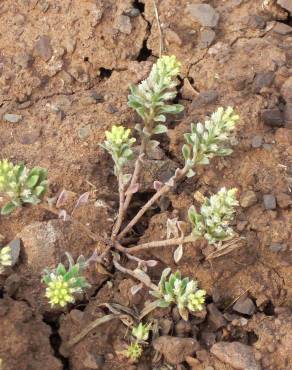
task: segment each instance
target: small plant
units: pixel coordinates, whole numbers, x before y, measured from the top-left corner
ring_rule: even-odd
[[[189,312],[203,311],[204,307],[205,297],[206,293],[204,290],[198,289],[197,281],[191,280],[187,277],[183,279],[179,271],[169,276],[171,272],[171,268],[166,268],[162,273],[160,281],[158,286],[156,290],[150,292],[150,294],[159,299],[156,302],[158,307],[162,307],[163,308],[168,307],[173,304],[177,305],[179,312],[182,318],[186,321],[188,320]]]
[[[5,268],[12,265],[12,251],[10,246],[5,246],[7,247],[3,247],[0,251],[0,274],[2,274],[4,272]]]
[[[194,206],[190,206],[188,213],[189,220],[192,226],[192,234],[196,237],[203,237],[211,244],[219,244],[234,237],[234,231],[230,226],[230,222],[233,220],[235,212],[235,207],[239,205],[239,203],[236,198],[237,189],[233,189],[227,190],[226,188],[222,188],[217,194],[213,195],[209,198],[205,198],[203,205],[201,206],[200,213],[197,212]]]
[[[105,131],[106,139],[107,139],[101,146],[105,148],[111,155],[114,161],[115,165],[115,173],[118,177],[122,169],[122,168],[127,161],[133,157],[133,152],[131,148],[134,143],[135,143],[136,139],[130,137],[131,129],[126,129],[122,126],[112,126],[111,131]]]
[[[151,329],[151,324],[147,324],[139,323],[138,326],[132,328],[132,332],[131,333],[135,340],[129,345],[124,353],[126,357],[134,361],[137,361],[141,356],[143,352],[143,348],[141,344],[146,343],[149,338],[149,334]]]
[[[149,335],[151,328],[151,324],[147,324],[139,323],[138,326],[134,327],[133,326],[132,333],[133,337],[135,337],[138,342],[147,341],[149,337]]]
[[[0,160],[0,193],[3,193],[9,200],[1,209],[1,215],[7,215],[14,211],[16,208],[20,207],[24,204],[38,204],[45,193],[47,189],[47,170],[45,169],[36,167],[30,170],[22,164],[15,165],[7,160]]]
[[[68,271],[65,267],[61,262],[56,269],[52,270],[45,270],[44,273],[43,282],[47,285],[46,292],[46,296],[49,300],[52,307],[57,306],[65,307],[69,303],[75,303],[75,294],[82,293],[84,289],[90,287],[86,280],[82,275],[82,274],[88,263],[85,260],[83,256],[80,256],[75,264],[71,256],[67,252],[67,256],[69,264]]]
[[[133,361],[137,361],[141,356],[143,352],[143,349],[141,345],[137,342],[134,342],[130,344],[124,352],[123,352],[126,357]]]

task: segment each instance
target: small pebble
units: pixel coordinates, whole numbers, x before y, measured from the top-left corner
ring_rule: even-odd
[[[21,115],[6,113],[3,118],[8,122],[13,123],[18,123],[22,120],[22,116]]]
[[[272,243],[269,248],[270,248],[271,251],[275,253],[281,252],[286,250],[287,249],[287,245],[285,244],[276,243]]]
[[[89,137],[89,136],[91,132],[91,126],[83,126],[85,127],[81,127],[78,131],[78,135],[81,140],[83,140]]]
[[[254,148],[258,148],[262,146],[263,140],[262,136],[257,135],[253,137],[251,142],[251,146]]]
[[[257,196],[255,192],[250,190],[248,190],[243,193],[240,198],[240,204],[243,208],[247,208],[257,203]]]
[[[266,210],[271,210],[276,209],[276,199],[274,195],[270,194],[265,194],[263,197],[264,206]]]

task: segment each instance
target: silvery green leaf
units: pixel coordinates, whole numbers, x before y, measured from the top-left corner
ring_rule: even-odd
[[[161,114],[157,116],[154,118],[155,123],[156,122],[165,122],[166,120],[166,119],[165,115]]]
[[[168,128],[167,130],[167,126],[160,124],[156,126],[153,131],[153,134],[162,134],[166,132],[167,132]]]
[[[174,252],[173,259],[174,257],[174,262],[177,264],[181,259],[183,255],[183,248],[182,244],[178,246],[178,247]]]
[[[153,150],[158,147],[160,143],[159,142],[159,141],[154,140],[150,140],[148,144],[148,148],[151,150]]]
[[[157,306],[161,308],[165,308],[169,307],[170,303],[165,301],[162,299],[161,301],[160,299],[158,303],[157,301]]]
[[[198,162],[197,163],[197,164],[204,165],[208,165],[210,162],[207,156],[205,156]]]
[[[6,203],[1,209],[1,215],[6,216],[4,215],[8,215],[14,211],[17,207],[13,202],[8,202],[10,203]]]
[[[191,150],[189,146],[185,144],[184,144],[182,148],[182,152],[185,160],[189,159],[191,155]]]
[[[191,178],[191,177],[195,176],[196,173],[191,169],[187,172],[187,175],[186,173],[187,178]]]

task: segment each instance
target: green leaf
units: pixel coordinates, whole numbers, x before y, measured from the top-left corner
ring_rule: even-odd
[[[3,215],[3,216],[11,214],[17,207],[18,206],[13,203],[14,202],[8,202],[10,203],[6,203],[2,208],[1,211],[1,215]]]
[[[227,156],[231,154],[232,154],[233,150],[229,148],[222,148],[218,150],[215,154],[218,156]]]
[[[34,195],[29,195],[31,196],[23,197],[21,198],[23,203],[26,203],[35,205],[39,203],[41,201]]]
[[[157,116],[154,118],[155,123],[156,122],[165,122],[166,120],[166,119],[165,115],[161,114]]]
[[[193,145],[193,142],[191,138],[191,133],[187,133],[183,135],[185,136],[184,137],[187,143],[187,144],[192,145]]]
[[[43,186],[37,186],[33,191],[34,195],[35,195],[39,198],[43,196],[46,191],[46,188]]]
[[[196,224],[196,216],[197,214],[196,209],[193,205],[189,208],[188,213],[188,217],[191,223],[195,226]]]
[[[59,275],[64,275],[66,274],[66,270],[64,265],[61,263],[57,266],[56,273]]]
[[[26,187],[27,186],[31,189],[38,183],[39,179],[39,175],[32,175],[27,179],[26,183]]]
[[[172,105],[165,105],[160,108],[160,112],[162,113],[177,114],[183,111],[184,109],[184,107],[180,104],[176,104]]]
[[[157,307],[164,308],[165,308],[169,307],[170,303],[166,302],[163,300],[159,300],[157,303]]]
[[[124,157],[128,159],[129,158],[133,155],[133,151],[131,149],[127,148],[128,149],[123,150],[122,154],[123,156]]]
[[[168,129],[166,125],[164,125],[160,124],[156,126],[153,131],[153,134],[162,134],[168,131]]]
[[[191,151],[190,147],[186,144],[184,144],[182,148],[182,152],[185,160],[189,159],[191,155]]]

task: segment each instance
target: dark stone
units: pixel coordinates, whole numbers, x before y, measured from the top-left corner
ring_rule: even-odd
[[[192,18],[197,22],[201,24],[201,26],[206,27],[216,27],[218,23],[219,19],[219,14],[211,5],[207,4],[192,4],[188,6],[188,10]]]
[[[50,38],[48,36],[44,35],[45,36],[40,36],[38,40],[36,42],[34,50],[35,50],[36,55],[43,59],[43,60],[47,61],[52,57],[53,51],[53,50],[51,46]]]
[[[11,297],[12,296],[16,293],[21,284],[21,279],[20,275],[15,273],[11,275],[6,279],[4,287],[6,294]]]
[[[203,343],[204,343],[207,348],[211,348],[215,343],[216,341],[216,337],[215,333],[208,331],[203,331],[201,334],[201,339]]]
[[[287,35],[292,33],[292,27],[286,24],[278,22],[277,21],[273,29],[274,32],[279,34],[282,35]]]
[[[283,112],[276,108],[272,109],[268,109],[262,112],[262,118],[264,123],[269,126],[276,127],[282,127],[284,124],[284,117]]]
[[[281,7],[285,9],[292,14],[292,0],[277,0],[277,2]]]
[[[212,303],[207,305],[208,316],[208,323],[215,331],[222,327],[226,326],[227,322],[222,314],[215,305],[216,304]]]
[[[247,315],[251,315],[254,314],[256,308],[255,305],[252,300],[248,297],[244,297],[239,299],[238,299],[236,303],[233,306],[233,310],[239,313]]]
[[[253,90],[255,93],[259,93],[263,87],[267,87],[271,86],[275,76],[275,73],[271,71],[267,71],[269,72],[263,72],[256,74],[256,76],[253,85]]]
[[[127,16],[132,17],[136,17],[140,15],[140,10],[136,8],[131,8],[126,10],[125,9],[124,14]]]
[[[39,138],[41,134],[41,130],[38,129],[33,131],[28,132],[24,132],[21,136],[19,140],[21,144],[25,145],[29,145],[35,143]]]
[[[246,345],[239,342],[218,342],[211,347],[211,353],[217,357],[221,361],[224,363],[229,364],[232,368],[242,370],[261,370],[261,366],[256,361],[252,347]]]
[[[270,248],[271,251],[275,253],[282,252],[286,250],[287,249],[287,245],[285,244],[276,243],[272,243],[269,248]]]
[[[199,39],[199,43],[198,44],[199,48],[204,49],[209,47],[213,42],[216,36],[216,33],[211,29],[205,29],[201,31]]]
[[[165,358],[166,362],[172,365],[176,365],[181,363],[181,362],[185,361],[186,357],[194,354],[200,347],[199,343],[195,339],[189,338],[181,338],[169,336],[160,336],[153,341],[153,346],[155,350],[162,354]]]
[[[33,59],[31,55],[27,53],[19,53],[21,54],[17,54],[14,58],[14,62],[18,65],[24,68],[27,68],[31,66],[33,61]]]
[[[193,101],[191,105],[193,109],[202,107],[209,104],[213,103],[217,100],[219,95],[217,91],[213,90],[208,90],[200,93],[194,101]]]
[[[264,206],[266,210],[271,210],[276,209],[276,199],[274,195],[270,194],[265,194],[263,197]]]
[[[266,25],[265,19],[263,17],[253,14],[255,15],[251,15],[249,18],[248,24],[252,27],[255,28],[264,29]]]
[[[102,95],[98,93],[94,90],[91,90],[90,94],[92,97],[96,102],[97,103],[103,102],[104,100],[104,99],[103,95]]]

